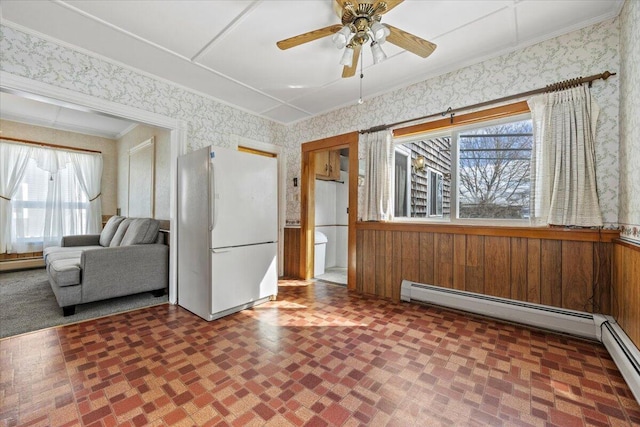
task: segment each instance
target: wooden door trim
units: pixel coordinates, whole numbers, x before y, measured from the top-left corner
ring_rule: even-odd
[[[301,144],[301,210],[300,263],[300,278],[309,279],[313,277],[314,244],[315,220],[315,153],[322,151],[349,148],[349,199],[348,206],[349,210],[348,221],[348,270],[347,277],[349,289],[355,289],[356,275],[356,228],[358,197],[358,132],[352,132]]]

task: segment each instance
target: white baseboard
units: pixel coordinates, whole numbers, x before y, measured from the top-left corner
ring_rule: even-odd
[[[602,324],[602,342],[611,356],[627,383],[637,401],[640,402],[640,352],[622,329],[617,323],[614,318],[607,316],[608,321]]]
[[[625,379],[636,399],[640,404],[640,352],[612,317],[572,310],[562,309],[545,305],[524,302],[424,284],[403,280],[401,287],[401,300],[408,302],[414,300],[460,310],[513,322],[599,341],[603,343]]]

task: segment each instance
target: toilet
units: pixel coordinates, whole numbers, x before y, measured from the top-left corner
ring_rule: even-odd
[[[314,256],[314,278],[325,273],[325,263],[326,247],[328,239],[325,234],[319,231],[315,231]]]

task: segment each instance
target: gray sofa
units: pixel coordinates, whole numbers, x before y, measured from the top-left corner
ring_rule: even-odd
[[[64,316],[75,314],[75,305],[138,293],[151,291],[157,296],[164,295],[168,285],[168,270],[169,248],[164,243],[164,236],[159,231],[159,221],[149,218],[126,218],[119,216],[112,216],[99,235],[85,235],[63,236],[60,246],[44,248],[43,255],[51,287]]]

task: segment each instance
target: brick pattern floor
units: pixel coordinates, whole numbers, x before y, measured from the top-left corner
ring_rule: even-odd
[[[208,323],[179,307],[166,304],[73,325],[37,332],[0,341],[0,426],[80,426],[206,425],[215,426],[442,426],[619,426],[640,425],[640,408],[603,346],[599,344],[515,326],[435,307],[393,302],[350,293],[343,287],[320,283],[281,281],[279,300]]]

